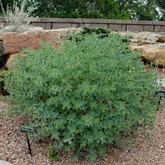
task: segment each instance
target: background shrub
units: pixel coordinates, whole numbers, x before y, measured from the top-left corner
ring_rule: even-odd
[[[84,40],[84,36],[85,37],[92,34],[96,34],[98,37],[99,38],[104,38],[110,36],[111,32],[112,31],[108,28],[104,28],[94,27],[83,26],[81,31],[77,33],[73,34],[72,34],[66,38],[69,40],[72,40],[76,42],[77,43],[82,42],[80,41]]]
[[[81,31],[70,35],[70,36],[67,37],[67,40],[71,40],[76,42],[77,44],[83,40],[84,40],[85,37],[93,34],[96,34],[99,39],[100,39],[113,36],[113,34],[112,34],[110,29],[109,28],[105,28],[93,27],[83,26]],[[129,43],[130,39],[129,41],[129,36],[121,36],[121,35],[116,33],[115,35],[121,38],[123,42],[125,42]]]
[[[105,154],[107,144],[114,144],[118,138],[119,140],[121,134],[127,131],[133,130],[135,126],[153,123],[157,106],[157,101],[154,97],[154,93],[157,89],[156,82],[156,77],[154,73],[146,72],[142,63],[139,58],[139,54],[131,52],[127,43],[123,43],[122,38],[116,34],[100,39],[94,34],[84,37],[84,39],[79,44],[75,44],[75,41],[69,40],[64,41],[60,50],[55,50],[50,45],[42,44],[41,50],[27,50],[28,56],[22,58],[15,67],[5,73],[4,83],[7,90],[10,94],[7,98],[14,103],[16,108],[16,112],[28,115],[31,120],[32,124],[38,128],[38,136],[41,138],[50,136],[54,141],[54,145],[57,150],[64,149],[67,151],[72,151],[80,154],[87,153],[90,160],[95,160],[97,156]]]

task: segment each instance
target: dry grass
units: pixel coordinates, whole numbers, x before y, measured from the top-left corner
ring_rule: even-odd
[[[19,8],[17,4],[15,1],[12,8],[7,7],[7,8],[6,12],[3,7],[1,0],[0,3],[3,13],[6,23],[7,21],[8,27],[9,28],[5,28],[5,27],[1,30],[5,31],[20,32],[18,33],[25,31],[29,28],[31,21],[33,21],[37,19],[38,18],[35,18],[31,16],[33,11],[34,11],[34,8],[32,7],[27,7],[26,9],[26,6],[27,0],[23,0],[20,7]]]

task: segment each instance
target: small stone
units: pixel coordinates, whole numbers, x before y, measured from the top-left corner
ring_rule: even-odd
[[[164,43],[165,41],[165,36],[161,36],[157,39],[157,43],[158,42]]]

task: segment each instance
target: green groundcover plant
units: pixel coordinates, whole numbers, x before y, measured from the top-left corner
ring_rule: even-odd
[[[95,160],[98,156],[102,156],[106,151],[107,146],[114,143],[120,138],[123,133],[133,130],[135,126],[152,124],[154,120],[157,107],[157,100],[154,96],[154,93],[157,89],[155,74],[144,70],[144,66],[139,57],[139,53],[132,53],[129,47],[128,43],[123,42],[121,36],[112,33],[111,36],[100,39],[94,34],[85,37],[79,44],[75,44],[75,40],[65,40],[62,44],[60,49],[56,50],[49,45],[43,43],[40,50],[26,50],[27,56],[18,59],[16,66],[5,73],[4,83],[6,89],[9,93],[8,99],[15,105],[15,111],[24,115],[28,115],[33,126],[37,128],[39,138],[51,137],[54,141],[53,145],[57,151],[65,150],[66,151],[71,151],[80,155],[86,154],[91,161]]]

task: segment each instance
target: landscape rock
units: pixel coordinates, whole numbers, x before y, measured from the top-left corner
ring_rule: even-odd
[[[144,45],[140,46],[136,45],[131,45],[132,49],[132,50],[136,50],[142,53],[142,59],[145,61],[153,62],[155,64],[163,67],[164,65],[165,67],[165,47],[163,47],[156,45]]]
[[[28,31],[41,31],[45,30],[41,27],[37,26],[33,26],[31,27],[30,28],[29,26]]]
[[[5,56],[7,56],[8,54],[9,57],[5,65],[8,69],[14,66],[14,58],[19,55],[19,51],[20,52],[24,49],[29,48],[34,49],[38,49],[40,48],[40,44],[42,41],[45,42],[52,44],[53,47],[58,48],[59,48],[61,39],[65,38],[67,36],[72,33],[77,32],[78,32],[82,29],[78,28],[69,28],[59,29],[45,30],[44,31],[42,27],[29,27],[27,31],[21,33],[11,32],[2,33],[2,35],[3,41],[0,41],[0,53]]]
[[[162,35],[158,33],[146,32],[138,32],[140,33],[135,33],[134,38],[138,40],[143,40],[155,42],[157,41],[157,39]]]
[[[9,26],[7,26],[3,28],[2,27],[2,32],[12,32],[21,33],[27,31],[40,31],[44,29],[42,27],[34,26],[28,26],[24,25],[17,27],[13,25]]]
[[[12,54],[20,52],[24,49],[26,48],[39,49],[40,47],[40,42],[43,41],[49,43],[50,43],[56,48],[60,47],[59,46],[60,38],[60,34],[54,30],[45,30],[41,31],[28,31],[21,33],[12,32],[4,33],[2,34],[3,40],[4,54]]]
[[[161,42],[164,43],[165,41],[165,36],[160,36],[157,41],[157,42]]]
[[[9,55],[14,54],[14,55],[9,57],[8,61],[6,64],[8,68],[12,67],[13,65],[12,60],[16,53],[16,54],[27,48],[35,49],[39,49],[40,47],[40,42],[42,41],[50,43],[56,48],[59,48],[61,39],[62,39],[69,35],[69,34],[78,32],[82,29],[80,28],[67,28],[61,29],[43,30],[43,28],[37,27],[32,27],[34,28],[29,28],[29,30],[21,33],[11,32],[6,33],[2,33],[3,43],[1,40],[0,45],[0,50],[2,55]],[[129,36],[131,42],[131,46],[132,50],[140,51],[142,54],[142,59],[148,61],[152,62],[161,66],[165,67],[165,33],[140,32],[139,33],[127,32],[121,32],[121,35],[125,35]]]
[[[1,30],[0,33],[0,41],[3,41],[2,34]]]
[[[0,55],[1,57],[4,53],[3,41],[1,39],[0,41]]]
[[[142,54],[142,60],[154,63],[156,65],[157,65],[161,67],[165,67],[165,43],[164,45],[165,35],[163,34],[158,33],[144,32],[140,32],[135,34],[134,34],[132,38],[130,39],[131,43],[131,46],[132,50],[141,52]]]
[[[5,66],[6,66],[7,69],[9,69],[14,66],[15,66],[15,60],[14,62],[15,57],[19,56],[19,53],[15,53],[15,54],[10,55],[7,61]]]
[[[82,29],[80,28],[65,28],[61,29],[56,29],[55,31],[59,33],[60,35],[61,40],[62,39],[73,33],[76,33],[80,31]]]

